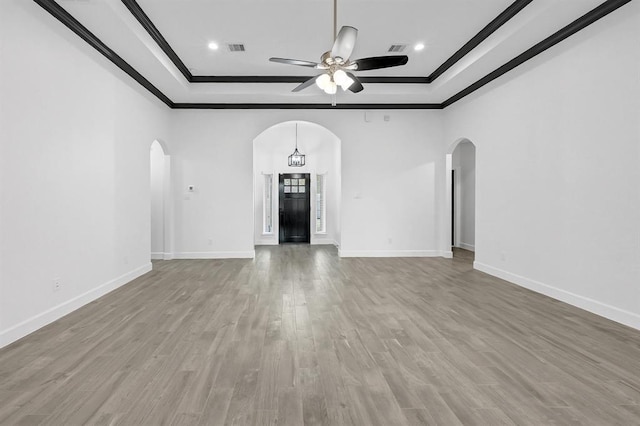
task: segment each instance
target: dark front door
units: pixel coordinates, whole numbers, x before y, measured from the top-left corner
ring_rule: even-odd
[[[279,243],[310,243],[310,174],[279,174]]]

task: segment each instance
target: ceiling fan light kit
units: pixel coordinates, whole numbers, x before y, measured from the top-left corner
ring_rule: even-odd
[[[404,65],[408,62],[408,56],[404,55],[380,56],[351,60],[350,58],[356,44],[358,30],[350,26],[343,26],[337,34],[332,49],[322,55],[319,63],[303,60],[274,57],[270,58],[271,62],[307,67],[325,71],[321,74],[311,77],[293,89],[292,92],[297,92],[307,88],[314,83],[327,94],[336,95],[338,85],[344,91],[348,90],[356,94],[364,89],[362,85],[353,72],[379,69]],[[334,34],[337,27],[337,0],[334,0]],[[335,95],[331,104],[335,106]]]
[[[355,81],[347,75],[346,72],[339,68],[338,70],[324,74],[319,75],[315,80],[316,85],[326,93],[331,95],[336,94],[337,90],[337,85],[341,87],[343,91],[348,90]]]

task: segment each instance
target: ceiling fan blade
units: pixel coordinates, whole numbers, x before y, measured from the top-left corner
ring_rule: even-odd
[[[347,89],[354,93],[357,93],[363,90],[363,86],[359,79],[352,73],[350,72],[346,72],[346,73],[353,81],[353,82],[350,87]]]
[[[320,64],[314,62],[301,60],[293,59],[280,58],[276,57],[272,57],[268,59],[272,62],[276,62],[279,63],[308,67],[317,68]]]
[[[357,38],[357,34],[358,30],[356,28],[349,26],[343,26],[340,30],[337,36],[331,51],[331,57],[336,58],[341,58],[345,62],[349,59],[354,49]]]
[[[313,85],[319,76],[315,76],[310,78],[294,88],[291,92],[298,92],[307,88],[308,87]]]
[[[398,55],[394,56],[385,56],[373,57],[358,59],[351,62],[358,66],[354,70],[359,71],[371,70],[404,65],[408,62],[408,56],[404,55]]]

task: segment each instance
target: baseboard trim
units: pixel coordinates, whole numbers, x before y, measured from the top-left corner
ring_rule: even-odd
[[[450,251],[442,251],[441,253],[441,257],[445,258],[449,258],[449,259],[453,258],[453,251],[449,250]]]
[[[258,246],[272,246],[279,245],[279,242],[276,240],[259,240],[261,241],[256,241],[255,245]]]
[[[159,252],[151,252],[151,257],[150,255],[151,260],[172,260],[173,258],[173,253]]]
[[[235,251],[213,252],[184,252],[174,253],[174,259],[225,259],[244,258],[248,258],[252,259],[255,258],[255,250],[251,250],[249,251]]]
[[[460,242],[460,248],[470,251],[475,252],[475,246],[473,245],[462,242]]]
[[[313,241],[309,244],[311,245],[316,246],[328,245],[335,246],[335,242],[332,240],[327,239],[325,240],[319,240]]]
[[[533,291],[537,292],[603,317],[630,327],[640,330],[640,315],[613,306],[546,284],[515,274],[475,261],[473,265],[475,269],[497,277]]]
[[[436,257],[441,256],[441,252],[436,250],[397,250],[393,251],[387,250],[345,250],[339,249],[339,257]]]
[[[0,332],[0,348],[6,346],[51,323],[97,299],[139,277],[152,270],[152,265],[150,262],[137,268],[84,293],[60,304]]]

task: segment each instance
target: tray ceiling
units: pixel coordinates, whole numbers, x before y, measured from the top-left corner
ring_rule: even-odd
[[[297,94],[290,91],[302,81],[319,73],[313,69],[268,62],[272,56],[318,61],[322,53],[330,49],[333,42],[333,0],[70,0],[34,0],[96,47],[95,40],[105,46],[127,65],[115,63],[139,81],[137,74],[165,97],[164,102],[173,107],[275,106],[324,107],[331,104],[331,97],[314,86]],[[362,80],[365,90],[357,94],[339,91],[336,101],[340,105],[443,107],[498,70],[506,70],[505,65],[527,51],[531,53],[536,44],[554,35],[561,40],[557,31],[573,24],[573,33],[631,0],[482,0],[338,0],[337,26],[349,25],[359,29],[354,58],[387,55],[390,45],[403,44],[409,60],[406,66],[355,73]],[[244,44],[244,52],[231,52],[227,45]],[[425,44],[422,51],[413,50],[417,43]],[[219,46],[216,51],[207,47],[212,41]]]

